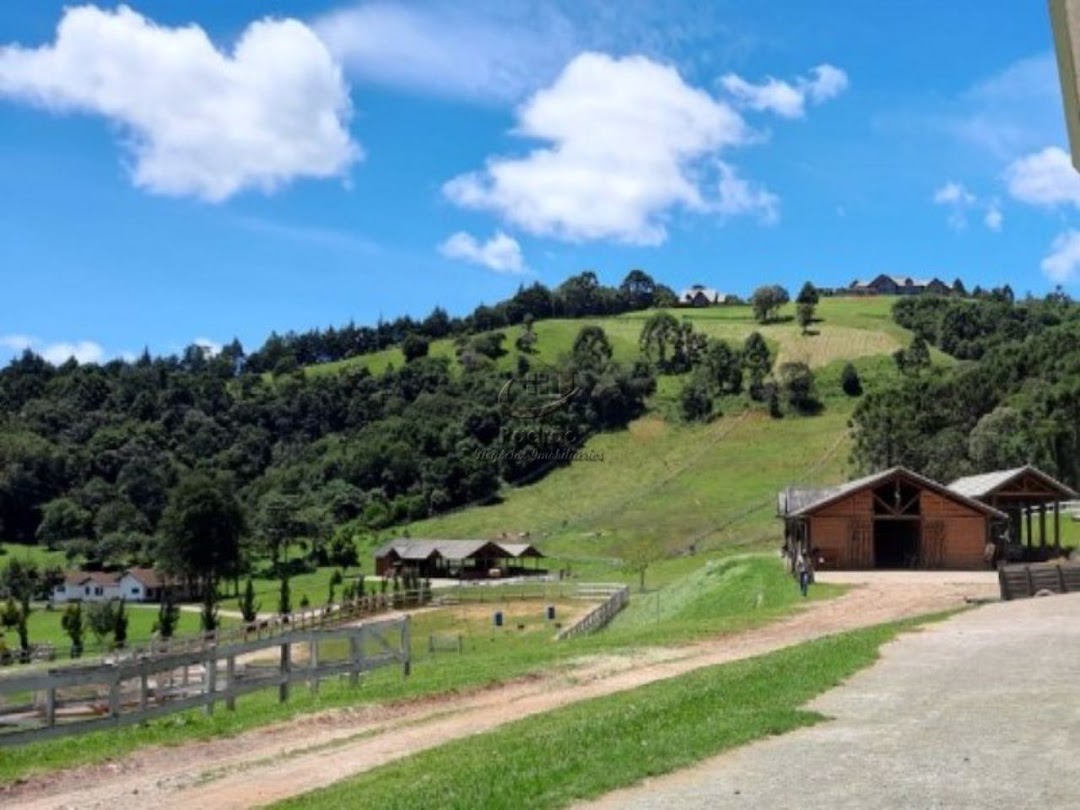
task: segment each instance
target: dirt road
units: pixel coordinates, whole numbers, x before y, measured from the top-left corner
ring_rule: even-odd
[[[965,597],[993,597],[996,593],[996,577],[981,574],[917,575],[861,577],[865,582],[838,599],[811,603],[796,615],[762,628],[685,647],[653,650],[649,655],[591,657],[552,673],[470,693],[393,706],[335,710],[244,733],[237,738],[140,751],[111,763],[74,769],[30,780],[0,793],[0,805],[23,808],[116,808],[134,801],[160,809],[200,807],[231,808],[251,807],[306,792],[416,752],[585,699],[632,688],[703,667],[758,655],[833,633],[963,605]]]

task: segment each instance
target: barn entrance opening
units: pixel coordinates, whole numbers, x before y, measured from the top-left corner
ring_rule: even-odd
[[[918,556],[919,521],[910,519],[879,519],[874,521],[874,568],[898,569],[913,567]]]

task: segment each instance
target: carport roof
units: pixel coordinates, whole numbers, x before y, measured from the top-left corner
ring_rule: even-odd
[[[1066,485],[1031,465],[958,478],[947,486],[951,490],[971,498],[979,498],[988,497],[1023,475],[1028,474],[1039,480],[1050,489],[1060,495],[1062,500],[1070,500],[1080,497],[1076,492]]]

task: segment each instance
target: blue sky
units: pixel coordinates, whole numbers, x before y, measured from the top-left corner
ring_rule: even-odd
[[[613,285],[635,266],[677,289],[696,281],[743,295],[762,283],[838,285],[881,272],[952,278],[1041,294],[1059,283],[1078,294],[1080,177],[1070,167],[1045,3],[784,1],[738,2],[319,2],[139,3],[72,6],[45,0],[0,3],[0,361],[28,346],[58,361],[71,354],[90,361],[140,352],[172,353],[197,340],[257,347],[268,334],[407,314],[422,317],[438,304],[460,315],[536,279],[553,286],[572,273],[591,268]]]

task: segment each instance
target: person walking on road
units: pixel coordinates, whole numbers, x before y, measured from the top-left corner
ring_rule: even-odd
[[[810,571],[810,566],[808,561],[804,555],[800,553],[796,562],[796,570],[798,577],[800,590],[804,599],[808,594],[808,588],[811,576]]]

